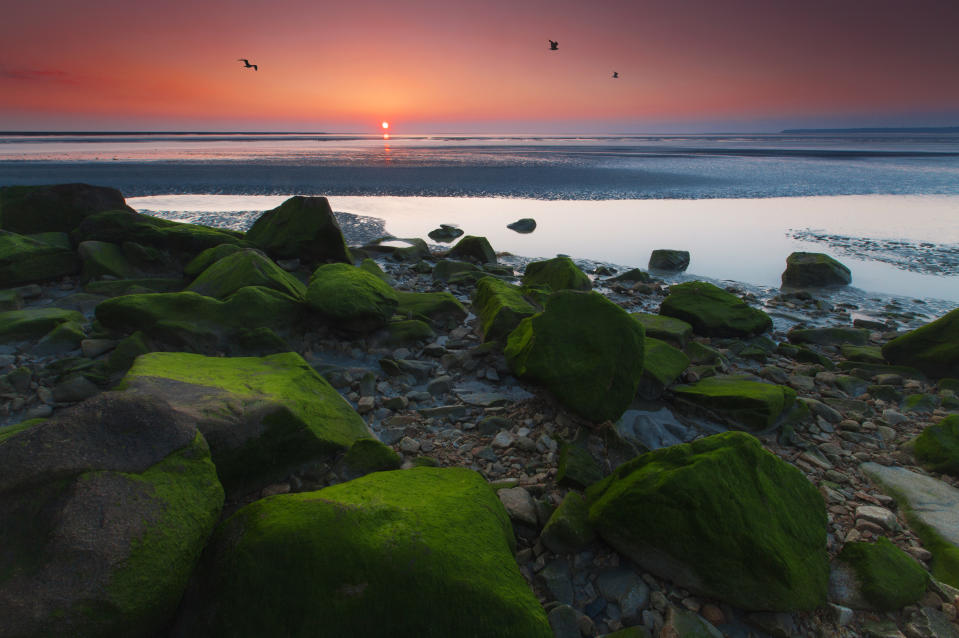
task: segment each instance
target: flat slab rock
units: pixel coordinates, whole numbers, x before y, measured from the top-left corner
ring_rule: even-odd
[[[861,465],[861,470],[872,479],[901,495],[908,501],[907,505],[922,522],[931,527],[949,543],[959,546],[959,490],[937,479],[899,467],[889,467],[870,462]]]

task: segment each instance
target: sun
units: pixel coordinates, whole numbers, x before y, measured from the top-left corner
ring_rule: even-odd
[[[389,129],[390,124],[386,121],[382,121],[381,125],[384,130]]]

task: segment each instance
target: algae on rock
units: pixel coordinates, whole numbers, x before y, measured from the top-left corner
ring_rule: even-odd
[[[932,377],[959,377],[959,309],[955,309],[932,322],[889,341],[882,348],[882,354],[891,364],[913,367]]]
[[[307,289],[306,301],[309,306],[339,329],[351,332],[370,332],[385,326],[397,307],[399,300],[395,291],[378,277],[363,269],[347,264],[328,264],[315,269]]]
[[[484,341],[503,339],[525,318],[533,315],[537,312],[536,308],[523,297],[521,289],[495,277],[487,276],[477,281],[473,299],[473,306],[482,326]]]
[[[796,392],[791,387],[757,381],[738,376],[716,376],[703,379],[694,384],[674,386],[671,391],[679,398],[711,414],[732,427],[753,430],[761,430],[775,424],[782,414],[790,409],[796,397]]]
[[[661,303],[660,314],[683,320],[692,325],[694,332],[704,336],[731,337],[753,336],[769,330],[772,326],[772,320],[765,312],[751,307],[740,298],[707,282],[697,281],[691,281],[673,285],[669,288],[669,294]]]

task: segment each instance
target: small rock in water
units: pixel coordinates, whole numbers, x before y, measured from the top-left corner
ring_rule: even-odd
[[[530,218],[523,218],[506,226],[508,228],[519,233],[530,233],[534,231],[536,227],[536,223],[534,219]]]

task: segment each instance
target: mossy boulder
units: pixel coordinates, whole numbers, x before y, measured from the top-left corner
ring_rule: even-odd
[[[404,471],[380,472],[315,492],[268,497],[243,508],[223,523],[214,539],[200,573],[198,596],[186,601],[177,631],[182,636],[215,636],[314,635],[408,638],[553,638],[546,615],[520,573],[512,555],[513,537],[508,515],[491,488],[479,474],[466,469],[421,467]]]
[[[552,551],[561,554],[576,553],[582,550],[594,540],[595,533],[589,520],[589,512],[588,507],[582,495],[574,491],[570,491],[550,517],[543,529],[540,538],[541,542]]]
[[[185,280],[176,278],[136,278],[130,279],[91,281],[86,283],[83,288],[86,293],[111,297],[121,296],[131,294],[139,294],[161,292],[180,292],[189,282]]]
[[[618,419],[627,408],[635,395],[643,372],[644,334],[642,326],[631,318],[622,308],[595,292],[561,291],[550,296],[544,311],[522,320],[510,334],[504,351],[509,367],[519,377],[541,383],[571,410],[595,422]]]
[[[449,259],[473,262],[482,264],[485,263],[497,263],[497,258],[488,240],[484,237],[466,235],[459,240],[450,250],[448,254]]]
[[[209,266],[188,286],[187,290],[223,300],[245,286],[259,286],[272,289],[285,294],[294,299],[304,300],[306,292],[306,286],[292,275],[282,269],[270,259],[256,249],[242,249],[220,259]]]
[[[473,307],[482,325],[484,341],[504,339],[519,323],[522,319],[533,316],[538,310],[523,297],[521,289],[497,278],[486,276],[477,281],[473,299]]]
[[[440,227],[433,230],[429,231],[428,236],[434,241],[446,243],[450,242],[464,234],[463,230],[454,226],[446,224],[440,224]]]
[[[170,409],[163,399],[108,391],[49,418],[0,437],[0,466],[4,467],[0,484],[0,612],[5,636],[153,636],[157,628],[169,625],[198,558],[219,516],[225,498],[205,442],[190,421]]]
[[[885,360],[879,346],[857,345],[853,345],[846,343],[840,346],[841,355],[848,361],[860,362],[872,364],[884,364]]]
[[[22,234],[53,232],[70,232],[88,216],[102,211],[117,210],[133,211],[126,204],[122,194],[116,189],[77,183],[39,186],[12,186],[0,187],[0,229]]]
[[[689,365],[689,358],[680,350],[659,339],[646,337],[644,344],[644,368],[642,378],[638,388],[638,394],[644,398],[652,400],[658,398],[662,392],[676,381]]]
[[[741,432],[728,432],[646,453],[617,468],[609,477],[587,490],[591,522],[605,541],[649,571],[686,588],[748,610],[787,611],[813,609],[825,603],[829,570],[826,537],[827,515],[821,495],[799,470],[765,450],[756,438]]]
[[[42,355],[61,354],[80,349],[81,341],[87,337],[84,328],[85,321],[68,321],[59,324],[42,337],[32,349],[32,353]]]
[[[685,321],[691,325],[696,334],[705,336],[728,337],[738,337],[751,336],[765,332],[772,327],[772,320],[765,312],[751,307],[741,299],[707,282],[691,281],[669,287],[669,294],[661,303],[660,314]]]
[[[648,264],[649,269],[677,272],[685,271],[690,263],[690,253],[686,251],[671,249],[656,249],[652,251]]]
[[[529,262],[526,267],[522,280],[523,286],[532,287],[546,287],[553,291],[568,290],[588,291],[592,289],[592,284],[588,276],[568,257],[560,256],[549,260]]]
[[[603,473],[601,466],[587,449],[585,441],[578,439],[574,441],[566,441],[561,444],[557,465],[556,482],[560,484],[565,484],[585,488],[602,479]]]
[[[402,463],[402,457],[390,447],[375,439],[370,438],[356,440],[350,447],[344,458],[344,462],[349,471],[356,476],[368,474],[372,472],[395,470],[399,469]]]
[[[106,211],[86,217],[70,235],[76,243],[92,240],[121,244],[128,241],[191,258],[205,250],[227,242],[247,246],[242,233],[234,231],[172,221],[128,211]]]
[[[913,448],[913,453],[921,465],[931,471],[950,474],[959,477],[959,415],[954,414],[945,418],[937,424],[926,427],[915,440]]]
[[[41,307],[39,308],[29,308],[4,312],[0,312],[0,343],[7,343],[15,341],[39,339],[61,324],[70,322],[82,325],[86,320],[80,312],[52,307]]]
[[[80,242],[77,248],[77,252],[82,262],[82,281],[98,279],[104,276],[120,279],[135,278],[140,274],[139,270],[131,264],[117,244],[93,240]]]
[[[693,384],[673,386],[671,390],[679,401],[690,405],[735,429],[761,430],[774,425],[783,413],[790,409],[796,399],[796,393],[791,387],[751,380],[740,376],[717,376],[704,379]]]
[[[638,313],[629,313],[631,317],[643,325],[646,336],[666,341],[683,348],[692,335],[693,330],[691,325],[685,321],[668,316],[636,312]]]
[[[637,268],[633,268],[625,271],[617,275],[608,278],[604,282],[627,283],[648,283],[652,281],[652,277],[647,272]]]
[[[464,276],[468,276],[477,279],[487,276],[479,267],[474,264],[467,262],[448,259],[438,260],[433,268],[432,273],[432,277],[433,281],[446,282],[457,280]]]
[[[306,297],[307,304],[337,328],[350,332],[368,332],[384,327],[394,312],[399,302],[396,292],[379,278],[360,268],[347,264],[329,264],[317,267],[310,280]]]
[[[310,263],[337,262],[352,263],[352,259],[341,230],[327,199],[323,197],[308,197],[296,196],[285,201],[279,207],[263,213],[246,233],[246,238],[273,257],[279,259],[299,258]]]
[[[188,263],[183,268],[184,275],[192,279],[197,277],[201,273],[216,262],[225,257],[245,249],[241,245],[228,243],[209,248],[201,252]]]
[[[913,367],[932,377],[959,377],[959,309],[955,309],[932,322],[889,341],[882,348],[882,353],[886,360],[893,364]]]
[[[392,321],[386,326],[387,336],[387,342],[391,345],[409,345],[414,343],[433,339],[436,335],[429,323],[416,319],[407,320]]]
[[[0,230],[0,286],[7,287],[19,286],[24,284],[49,280],[77,273],[80,267],[80,260],[70,244],[69,237],[64,233],[45,233],[34,235],[24,235]]]
[[[828,327],[826,328],[815,328],[793,329],[788,332],[787,337],[791,343],[800,344],[833,345],[850,344],[856,346],[865,346],[868,342],[871,331],[864,329],[836,327]]]
[[[261,357],[207,357],[189,353],[155,352],[138,357],[117,388],[143,394],[167,397],[173,409],[191,417],[208,442],[220,478],[228,488],[262,484],[281,477],[294,465],[315,459],[321,460],[348,449],[356,440],[371,437],[365,422],[335,390],[296,353],[284,353]]]
[[[395,313],[408,318],[418,319],[437,324],[451,322],[457,324],[463,321],[468,316],[468,312],[461,302],[450,293],[445,291],[428,292],[395,291],[398,302]]]
[[[846,543],[837,557],[838,561],[849,567],[854,575],[858,591],[870,608],[881,611],[895,611],[918,601],[925,591],[929,582],[929,576],[925,569],[914,559],[884,537],[879,537],[875,543],[857,542]]]
[[[786,258],[786,269],[781,276],[782,287],[820,287],[846,285],[851,283],[851,273],[848,267],[831,257],[822,253],[794,252]]]

